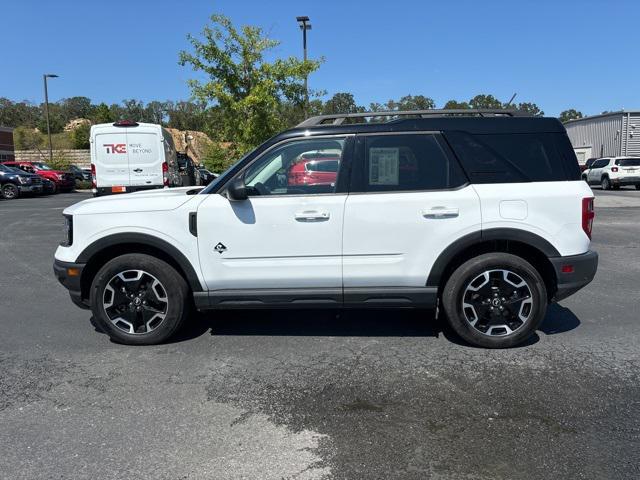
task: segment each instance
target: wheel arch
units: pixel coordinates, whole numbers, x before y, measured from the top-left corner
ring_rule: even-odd
[[[498,252],[510,253],[525,259],[537,269],[544,280],[549,299],[553,297],[557,288],[557,279],[555,271],[549,258],[557,257],[561,255],[552,244],[542,237],[534,233],[523,230],[511,228],[496,228],[470,234],[462,237],[450,245],[438,256],[428,276],[426,286],[437,287],[440,292],[455,269],[471,258],[485,253]]]
[[[85,248],[76,259],[76,263],[86,264],[82,270],[81,285],[82,299],[88,299],[92,281],[100,268],[108,261],[120,255],[132,253],[141,253],[153,256],[170,264],[184,277],[192,292],[203,291],[202,285],[192,264],[176,247],[161,239],[150,235],[139,233],[125,233],[110,235],[94,242]]]

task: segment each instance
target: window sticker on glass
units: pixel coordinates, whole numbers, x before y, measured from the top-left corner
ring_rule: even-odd
[[[381,148],[369,148],[369,185],[399,185],[399,148]]]

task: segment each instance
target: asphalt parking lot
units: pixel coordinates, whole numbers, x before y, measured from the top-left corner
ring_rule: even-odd
[[[600,254],[600,268],[592,285],[550,309],[542,328],[528,345],[510,350],[490,351],[463,346],[432,315],[411,311],[232,311],[196,318],[174,343],[153,347],[128,347],[115,344],[92,327],[89,312],[76,308],[52,274],[53,253],[62,235],[61,209],[88,196],[80,193],[0,202],[0,466],[0,478],[15,479],[327,479],[535,479],[539,478],[636,479],[640,476],[640,191],[597,192],[594,247]]]

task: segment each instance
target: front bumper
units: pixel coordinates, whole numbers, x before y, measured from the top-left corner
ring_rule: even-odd
[[[55,259],[53,266],[54,273],[59,282],[68,290],[73,303],[82,308],[89,309],[89,301],[82,299],[81,282],[82,272],[86,264],[82,264],[65,262]],[[75,275],[69,275],[72,271]]]
[[[19,191],[22,193],[42,193],[43,188],[42,185],[19,185]]]
[[[596,274],[598,263],[598,253],[593,251],[589,251],[583,254],[570,256],[554,257],[549,259],[553,266],[556,274],[557,282],[557,290],[552,300],[558,301],[564,299],[573,294],[591,282]]]

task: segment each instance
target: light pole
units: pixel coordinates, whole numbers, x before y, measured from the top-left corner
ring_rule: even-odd
[[[309,22],[310,20],[308,16],[297,16],[296,19],[303,34],[303,58],[306,63],[307,59],[307,30],[311,30],[311,25]],[[307,80],[307,76],[305,73],[304,85],[305,95],[305,99],[304,110],[305,116],[307,115],[308,103],[309,99],[308,90]]]
[[[52,162],[52,142],[50,128],[49,112],[48,97],[47,78],[58,78],[58,75],[54,74],[43,74],[44,85],[45,103],[45,113],[46,119],[48,140],[49,146],[49,161]]]

